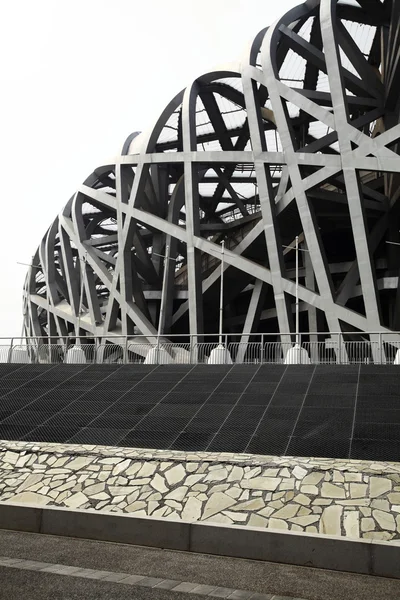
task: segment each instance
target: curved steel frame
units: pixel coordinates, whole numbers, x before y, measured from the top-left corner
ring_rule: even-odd
[[[354,331],[355,336],[371,330],[385,334],[400,330],[400,248],[384,242],[399,242],[400,131],[398,86],[400,65],[398,1],[359,0],[356,7],[337,0],[307,0],[256,36],[246,61],[200,76],[170,102],[150,132],[130,135],[116,161],[102,165],[82,184],[50,227],[33,258],[24,289],[25,334],[42,337],[74,335],[81,337],[142,334],[153,340],[157,334],[186,333],[196,336],[217,331],[221,241],[225,240],[224,329],[246,343],[251,332],[276,332],[284,342],[293,341],[295,288],[294,241],[298,235],[302,252],[299,274],[300,330],[314,332]]]

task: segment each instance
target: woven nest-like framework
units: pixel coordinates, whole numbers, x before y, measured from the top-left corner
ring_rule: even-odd
[[[195,336],[218,331],[221,243],[225,239],[224,331],[248,340],[247,333],[274,332],[278,339],[290,341],[294,330],[295,266],[294,239],[300,237],[300,330],[304,332],[354,332],[354,336],[369,332],[388,334],[400,330],[400,247],[386,242],[399,242],[400,131],[399,118],[400,53],[399,2],[374,0],[310,0],[285,14],[277,23],[259,33],[244,60],[199,77],[169,103],[150,132],[130,135],[116,161],[99,166],[78,189],[49,228],[34,257],[24,290],[25,334],[39,337],[75,335],[90,338],[101,336],[105,343],[113,335],[143,335],[153,339],[159,328],[163,336],[189,333]]]

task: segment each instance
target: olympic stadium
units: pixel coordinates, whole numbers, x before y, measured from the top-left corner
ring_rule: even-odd
[[[59,212],[35,250],[23,291],[23,336],[0,341],[0,533],[10,556],[0,557],[0,569],[32,570],[34,589],[56,588],[51,578],[85,578],[85,594],[92,583],[95,597],[118,597],[133,584],[157,599],[176,592],[215,597],[256,599],[399,597],[400,483],[400,6],[399,0],[307,0],[258,33],[240,60],[199,75],[170,101],[149,131],[130,134],[117,157],[96,167],[70,198],[57,198]],[[225,570],[227,556],[236,557],[230,573]],[[163,548],[161,560],[155,560],[154,548]],[[320,574],[308,567],[330,569]]]
[[[193,450],[287,455],[391,459],[400,456],[398,404],[398,365],[400,361],[400,215],[399,96],[400,66],[398,2],[310,0],[294,8],[258,34],[242,59],[198,77],[170,101],[150,131],[130,134],[116,158],[97,167],[66,202],[40,242],[27,275],[23,294],[24,340],[14,339],[6,348],[0,421],[0,438]]]
[[[170,101],[149,132],[130,134],[115,161],[98,166],[63,206],[38,246],[24,289],[24,333],[41,341],[75,338],[83,344],[120,345],[115,336],[126,337],[133,358],[143,360],[157,336],[170,345],[170,353],[178,362],[187,356],[178,344],[217,342],[220,328],[240,350],[239,359],[261,360],[258,351],[249,351],[248,344],[261,341],[291,346],[300,331],[303,343],[314,345],[313,360],[345,362],[354,358],[352,345],[363,344],[362,358],[374,362],[393,361],[399,345],[400,314],[399,293],[400,244],[399,197],[399,97],[398,8],[394,3],[372,0],[330,2],[309,1],[289,11],[274,25],[261,31],[242,60],[198,77]],[[223,323],[219,329],[222,243],[224,241]],[[298,318],[296,325],[296,282]]]

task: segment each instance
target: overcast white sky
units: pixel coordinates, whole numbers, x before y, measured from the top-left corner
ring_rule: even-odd
[[[114,156],[130,132],[149,127],[170,99],[193,79],[217,65],[240,57],[245,47],[258,32],[301,0],[201,0],[70,0],[66,3],[48,0],[9,2],[3,7],[0,49],[2,58],[0,108],[1,140],[0,144],[2,208],[0,279],[0,336],[20,336],[22,323],[22,288],[26,269],[16,261],[28,263],[47,228],[77,187],[103,159]]]

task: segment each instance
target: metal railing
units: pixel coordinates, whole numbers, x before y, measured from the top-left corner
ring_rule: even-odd
[[[400,364],[400,333],[371,332],[363,334],[347,333],[329,334],[325,333],[299,334],[299,344],[295,344],[294,335],[290,334],[281,338],[275,334],[224,334],[220,344],[217,334],[209,335],[198,336],[171,335],[167,337],[123,336],[108,336],[104,338],[78,339],[74,337],[56,338],[0,338],[0,363],[39,364],[105,364],[109,363],[132,364],[324,364]]]

